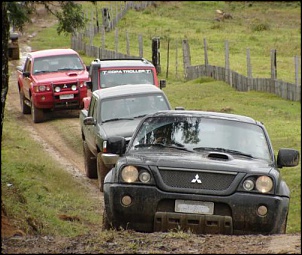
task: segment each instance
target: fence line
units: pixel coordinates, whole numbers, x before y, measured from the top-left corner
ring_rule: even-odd
[[[226,67],[222,67],[209,65],[203,65],[191,66],[191,61],[189,44],[187,40],[183,40],[183,55],[185,75],[185,79],[188,80],[196,79],[203,76],[208,76],[214,78],[214,79],[223,81],[229,84],[237,90],[240,91],[249,91],[253,90],[258,91],[276,94],[282,98],[293,101],[301,101],[301,82],[299,85],[298,72],[298,62],[297,55],[295,58],[296,84],[294,84],[275,79],[277,71],[275,67],[276,65],[276,51],[274,50],[271,51],[271,78],[251,78],[251,68],[248,62],[248,77],[247,77],[229,69],[228,43],[226,43],[226,64],[225,62]],[[249,50],[246,57],[249,59]]]
[[[239,91],[248,91],[252,90],[273,93],[285,99],[293,101],[301,101],[301,78],[299,78],[299,63],[300,58],[296,55],[294,59],[295,71],[295,84],[276,79],[277,75],[276,60],[276,51],[271,49],[271,78],[252,78],[252,69],[249,49],[247,49],[247,77],[240,74],[230,69],[229,60],[229,50],[228,41],[225,42],[225,67],[209,65],[206,39],[204,39],[204,65],[191,66],[191,61],[190,48],[187,40],[182,40],[182,49],[183,71],[183,76],[185,80],[195,79],[204,76],[208,76],[214,79],[226,82]],[[129,37],[128,31],[126,31],[126,54],[118,52],[118,28],[115,29],[115,50],[109,50],[105,49],[105,31],[109,31],[104,25],[100,27],[96,27],[91,24],[83,33],[78,33],[73,35],[71,41],[71,48],[77,51],[82,51],[85,55],[96,58],[140,58],[144,57],[143,44],[143,40],[142,35],[138,35],[138,53],[130,56]],[[154,3],[154,1],[144,1],[140,2],[126,1],[124,5],[118,9],[116,4],[116,17],[110,21],[109,28],[112,30],[129,9],[143,10],[145,8]],[[176,57],[175,62],[176,77],[179,77],[177,40],[176,39],[175,53]],[[92,46],[93,37],[97,35],[101,35],[101,47]],[[167,68],[166,77],[168,77],[170,49],[171,42],[168,37]],[[86,44],[84,38],[88,37],[90,42],[89,45]],[[113,8],[111,7],[111,13]]]

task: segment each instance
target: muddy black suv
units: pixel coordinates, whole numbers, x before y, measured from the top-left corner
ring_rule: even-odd
[[[282,147],[275,156],[269,136],[263,124],[251,118],[239,115],[213,112],[175,110],[173,111],[162,111],[146,116],[139,124],[127,147],[125,138],[119,137],[113,137],[107,141],[107,147],[111,154],[103,154],[104,164],[115,164],[110,172],[106,175],[104,183],[104,202],[105,206],[103,220],[104,228],[129,229],[146,232],[177,230],[184,230],[204,234],[278,234],[285,233],[289,209],[290,193],[289,188],[281,176],[279,168],[297,166],[299,162],[299,151]]]

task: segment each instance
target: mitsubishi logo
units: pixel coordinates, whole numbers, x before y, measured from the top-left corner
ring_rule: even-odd
[[[63,88],[67,88],[67,84],[65,84],[64,83]]]
[[[197,182],[198,183],[202,183],[200,179],[199,180],[199,176],[200,175],[196,174],[194,179],[192,179],[191,183],[196,183]]]

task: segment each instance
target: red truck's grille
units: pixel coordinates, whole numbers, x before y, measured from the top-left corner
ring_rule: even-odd
[[[78,83],[76,82],[72,82],[74,83],[67,83],[57,84],[53,84],[53,88],[55,92],[56,91],[55,88],[58,87],[59,87],[61,92],[70,91],[72,91],[71,87],[74,86],[72,85],[78,86]]]

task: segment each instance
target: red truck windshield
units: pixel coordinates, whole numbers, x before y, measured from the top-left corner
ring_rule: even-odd
[[[43,73],[48,72],[55,72],[65,70],[84,70],[84,67],[80,59],[77,55],[60,55],[56,56],[50,56],[38,58],[35,59],[33,67],[33,74]]]

